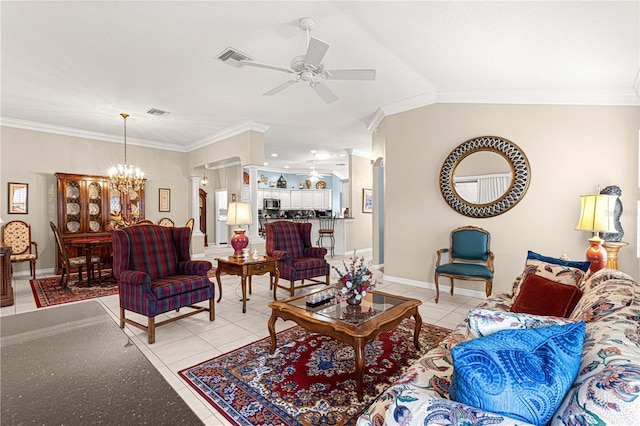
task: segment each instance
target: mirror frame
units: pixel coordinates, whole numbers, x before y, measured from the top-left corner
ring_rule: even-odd
[[[529,185],[531,172],[528,160],[523,151],[514,143],[504,138],[493,136],[482,136],[465,141],[453,150],[445,160],[442,166],[440,174],[440,188],[442,196],[449,206],[462,215],[477,218],[485,218],[497,216],[513,208],[524,197]],[[484,204],[475,204],[467,202],[456,192],[453,181],[455,168],[463,159],[472,154],[481,151],[487,151],[499,154],[509,163],[513,175],[511,184],[507,191],[497,200]]]

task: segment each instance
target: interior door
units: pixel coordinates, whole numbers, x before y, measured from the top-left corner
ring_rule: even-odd
[[[226,223],[227,219],[227,212],[228,202],[226,189],[217,189],[215,192],[215,215],[216,231],[215,236],[216,244],[228,244],[228,227]]]
[[[204,236],[204,246],[206,247],[208,246],[207,225],[206,227],[207,219],[206,202],[207,194],[204,190],[200,188],[199,191],[199,211],[200,229]]]

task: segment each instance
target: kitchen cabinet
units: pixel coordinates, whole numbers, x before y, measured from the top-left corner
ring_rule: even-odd
[[[311,191],[306,190],[302,190],[302,209],[307,210],[312,210],[313,208],[313,195]]]
[[[291,209],[302,209],[302,191],[298,190],[299,191],[292,190],[290,196],[290,203]]]
[[[277,192],[279,192],[280,206],[281,210],[287,210],[291,209],[291,191],[287,190],[281,190]]]
[[[325,208],[324,195],[324,191],[322,190],[317,190],[312,192],[312,197],[313,209],[316,210],[324,210]]]

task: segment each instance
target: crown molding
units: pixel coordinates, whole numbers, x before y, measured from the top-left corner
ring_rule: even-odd
[[[123,143],[122,135],[116,136],[108,134],[83,130],[61,126],[54,125],[4,117],[0,118],[0,125],[15,128],[26,130],[43,132],[81,138],[117,143]],[[184,148],[177,145],[137,138],[127,137],[127,144],[145,147],[174,151],[185,152]]]
[[[187,147],[187,151],[191,151],[224,140],[248,131],[255,131],[264,133],[268,130],[269,126],[268,124],[254,121],[246,121],[230,127],[215,134],[202,139]]]
[[[379,107],[367,128],[372,135],[383,119],[387,116],[438,103],[508,104],[553,105],[617,106],[640,106],[640,70],[639,68],[633,87],[628,89],[568,89],[564,90],[550,89],[474,90],[444,90],[430,92]]]

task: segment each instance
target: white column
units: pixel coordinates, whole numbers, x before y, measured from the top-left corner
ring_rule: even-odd
[[[253,165],[247,166],[249,173],[249,179],[250,201],[251,207],[252,223],[249,227],[249,233],[248,235],[250,244],[260,243],[264,241],[258,234],[259,224],[258,215],[257,194],[257,187],[258,177],[257,173],[258,167]]]
[[[200,229],[199,197],[199,185],[202,178],[199,176],[190,176],[191,184],[191,212],[190,217],[194,217],[194,225],[192,234],[191,249],[191,254],[193,258],[199,258],[204,257],[204,235]]]

